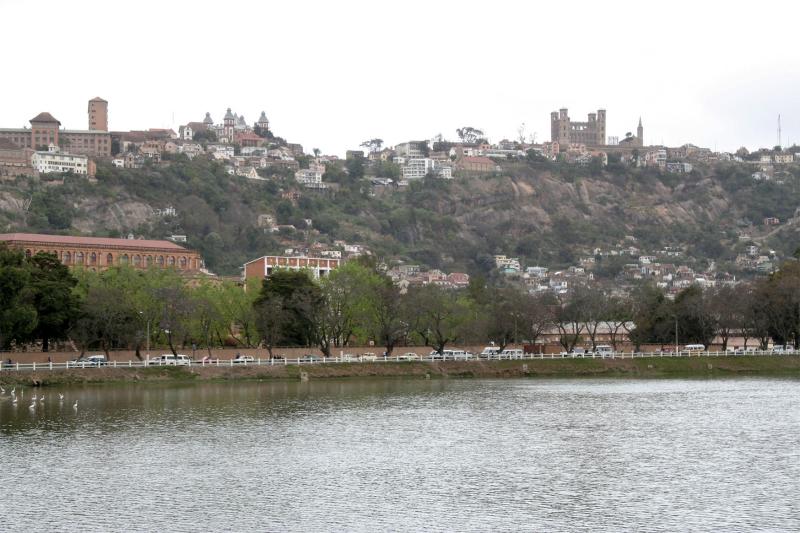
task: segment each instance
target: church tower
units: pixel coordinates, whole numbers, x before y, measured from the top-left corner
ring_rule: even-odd
[[[643,133],[643,129],[641,117],[640,116],[637,131],[637,137],[638,145],[643,147],[644,146]]]

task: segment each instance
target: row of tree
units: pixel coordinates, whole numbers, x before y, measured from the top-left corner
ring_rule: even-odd
[[[718,337],[726,350],[729,338],[741,336],[765,348],[769,342],[797,345],[800,341],[800,262],[787,262],[778,274],[755,282],[704,290],[692,285],[671,299],[655,286],[645,283],[626,296],[616,296],[596,287],[577,287],[560,299],[550,293],[529,294],[512,287],[489,287],[476,276],[466,290],[456,291],[429,284],[403,292],[369,262],[350,261],[321,280],[313,280],[306,272],[278,271],[262,282],[243,287],[232,281],[185,279],[173,270],[114,268],[99,272],[84,270],[70,271],[49,253],[26,257],[20,252],[0,247],[0,346],[4,349],[40,343],[45,352],[53,341],[65,341],[81,352],[91,349],[133,349],[140,357],[143,347],[166,346],[174,353],[188,347],[209,351],[218,346],[264,347],[272,355],[275,347],[316,346],[328,357],[334,350],[372,342],[389,354],[399,345],[425,345],[441,352],[448,345],[493,342],[501,349],[513,343],[534,343],[546,333],[555,333],[565,351],[585,343],[595,349],[601,338],[617,347],[626,337],[638,348],[644,344],[701,343],[708,346]]]

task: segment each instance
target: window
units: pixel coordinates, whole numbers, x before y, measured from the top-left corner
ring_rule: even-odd
[[[168,266],[175,266],[175,257],[173,256],[169,256],[168,259]]]
[[[81,265],[83,265],[84,261],[84,254],[81,252],[77,252],[75,255],[75,260],[76,264]]]
[[[65,264],[70,264],[71,262],[72,257],[70,252],[64,252],[62,256],[62,262]]]
[[[32,253],[30,249],[26,249],[25,254],[26,257],[29,258],[32,256]]]
[[[141,265],[141,256],[137,254],[133,258],[133,263],[135,267],[140,267]]]
[[[97,254],[94,252],[92,252],[89,258],[89,264],[91,265],[95,265],[97,262]]]
[[[146,265],[147,267],[151,267],[153,263],[153,257],[148,255],[146,258]]]
[[[110,253],[108,253],[107,256],[107,265],[111,266],[112,264],[113,266],[113,255]]]
[[[122,265],[127,265],[129,260],[129,258],[127,254],[123,254],[119,259],[119,263]]]
[[[163,267],[164,265],[164,256],[158,256],[157,260],[158,266]]]
[[[180,260],[180,268],[182,269],[186,269],[187,267],[187,260],[185,257],[181,257]]]

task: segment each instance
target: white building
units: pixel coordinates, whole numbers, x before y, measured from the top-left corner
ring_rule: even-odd
[[[89,171],[89,160],[87,156],[61,152],[58,146],[50,144],[47,151],[38,151],[33,154],[32,159],[32,165],[35,170],[40,173],[58,173],[71,172],[75,174],[88,175]]]
[[[401,168],[403,179],[407,180],[422,179],[427,175],[429,171],[433,172],[435,164],[433,160],[429,158],[407,158]]]
[[[235,150],[233,145],[223,144],[212,144],[207,147],[209,152],[217,154],[222,157],[228,159],[233,158],[235,154]]]
[[[317,163],[311,163],[307,169],[301,169],[295,172],[295,178],[298,183],[310,188],[320,188],[322,181],[322,177],[325,171],[325,166]]]

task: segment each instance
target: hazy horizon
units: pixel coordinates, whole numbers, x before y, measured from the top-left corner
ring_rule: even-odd
[[[743,145],[751,149],[777,145],[777,116],[781,114],[784,146],[800,139],[800,104],[794,93],[800,79],[799,61],[781,53],[790,47],[799,8],[790,2],[768,1],[748,10],[677,1],[664,10],[632,2],[616,2],[613,7],[586,2],[571,3],[568,13],[554,5],[454,3],[406,2],[402,9],[366,2],[294,2],[289,5],[192,2],[160,3],[144,0],[111,14],[106,3],[0,1],[1,41],[6,51],[6,72],[16,74],[3,88],[0,127],[23,127],[37,113],[48,110],[68,129],[86,129],[86,102],[97,95],[109,100],[109,127],[113,131],[177,126],[202,119],[207,110],[218,123],[228,106],[252,123],[265,110],[274,133],[311,150],[340,155],[369,138],[381,137],[388,145],[440,135],[455,140],[455,129],[466,125],[481,128],[492,141],[517,138],[522,124],[529,139],[536,132],[536,142],[550,140],[549,112],[567,106],[572,119],[580,121],[601,107],[608,111],[608,135],[623,137],[642,118],[646,144],[678,145],[689,142],[714,149],[732,151]]]

